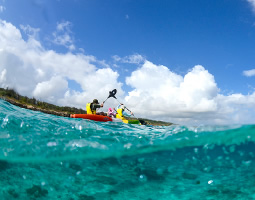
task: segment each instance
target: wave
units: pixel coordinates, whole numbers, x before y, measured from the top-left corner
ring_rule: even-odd
[[[99,159],[103,158],[128,156],[165,151],[174,151],[177,149],[182,149],[192,147],[200,147],[205,150],[214,148],[219,145],[231,146],[236,145],[240,145],[247,142],[254,142],[255,130],[255,125],[210,126],[187,127],[185,126],[143,126],[109,122],[97,122],[81,119],[74,119],[56,116],[17,107],[3,100],[0,100],[0,130],[0,159],[15,162],[39,162],[71,160],[79,158],[84,159]]]
[[[254,141],[255,125],[209,126],[188,127],[184,126],[143,126],[109,122],[97,122],[86,120],[61,117],[24,109],[14,106],[0,99],[0,185],[2,189],[0,193],[0,199],[114,199],[118,200],[127,199],[236,199],[254,199],[255,156],[254,151],[255,146]]]

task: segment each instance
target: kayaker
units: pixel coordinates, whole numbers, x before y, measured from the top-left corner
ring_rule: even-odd
[[[86,107],[87,113],[88,114],[98,114],[96,112],[97,108],[99,108],[103,107],[103,103],[101,104],[100,105],[97,99],[94,99],[92,103],[87,103]]]
[[[107,114],[109,117],[115,117],[116,116],[116,112],[115,108],[109,108]]]
[[[125,117],[129,117],[134,114],[132,112],[129,114],[126,112],[125,111],[126,108],[125,107],[123,104],[119,104],[117,107],[117,109],[116,118],[123,119],[121,120],[126,120]]]

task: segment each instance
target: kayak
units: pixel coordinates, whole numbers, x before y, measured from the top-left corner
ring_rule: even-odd
[[[112,121],[113,122],[122,122],[128,124],[140,124],[140,121],[138,120],[123,120],[116,118],[112,118],[107,116],[91,114],[71,114],[70,117],[73,118],[80,118],[92,120],[102,122]]]
[[[80,118],[92,120],[102,122],[106,122],[110,121],[115,122],[122,122],[128,124],[132,124],[147,125],[147,123],[143,120],[134,119],[130,119],[128,120],[123,117],[122,119],[117,118],[113,118],[108,116],[93,114],[71,114],[70,117],[73,118]],[[109,91],[109,95],[108,97],[103,103],[109,98],[112,97],[116,99],[115,95],[117,92],[117,90],[115,89],[111,91]],[[123,108],[125,108],[133,115],[131,111],[126,107]],[[117,99],[117,101],[123,106],[123,104],[121,104]],[[92,101],[96,100],[98,103],[97,99],[95,99]]]
[[[138,120],[122,120],[124,123],[129,124],[140,124],[140,121]]]
[[[110,117],[101,115],[89,114],[71,114],[70,117],[73,118],[80,118],[92,120],[102,122],[112,121],[114,120]]]

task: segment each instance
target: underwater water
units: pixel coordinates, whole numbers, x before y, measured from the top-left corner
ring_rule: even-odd
[[[0,199],[44,199],[87,200],[109,199],[117,200],[130,199],[149,200],[169,200],[182,199],[186,200],[201,199],[216,200],[225,199],[255,199],[255,125],[235,126],[202,126],[196,127],[174,126],[156,126],[152,127],[109,122],[97,122],[80,119],[74,119],[55,116],[20,108],[0,99]]]

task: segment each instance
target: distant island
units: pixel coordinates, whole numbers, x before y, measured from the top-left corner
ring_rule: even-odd
[[[0,98],[14,105],[24,108],[49,114],[65,117],[70,117],[70,114],[87,114],[86,110],[80,109],[73,107],[63,106],[63,107],[52,104],[46,102],[40,101],[34,98],[29,98],[25,96],[23,96],[19,94],[13,89],[8,89],[0,88]],[[137,118],[140,120],[144,120],[147,124],[151,125],[166,126],[173,125],[173,123],[151,120],[152,119]],[[106,115],[107,114],[102,112],[101,114],[102,114]]]

